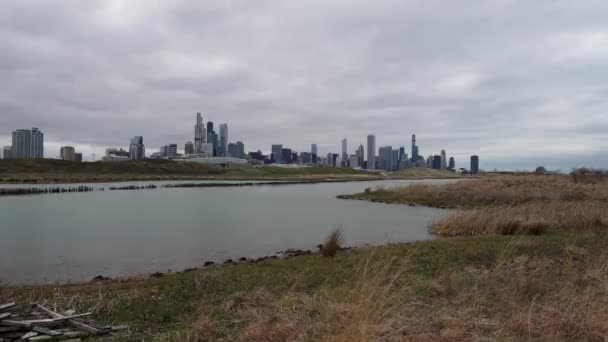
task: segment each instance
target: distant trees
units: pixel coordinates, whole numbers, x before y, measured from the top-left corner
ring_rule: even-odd
[[[575,182],[580,182],[585,181],[589,182],[600,181],[608,179],[608,169],[600,169],[588,168],[583,167],[583,168],[574,168],[570,174]]]

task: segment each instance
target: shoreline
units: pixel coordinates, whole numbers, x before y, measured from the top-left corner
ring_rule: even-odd
[[[158,271],[149,273],[136,273],[132,275],[116,276],[107,276],[99,274],[88,280],[76,281],[68,281],[41,283],[30,283],[16,284],[4,283],[3,287],[21,290],[30,290],[39,288],[54,287],[66,288],[77,287],[86,287],[100,285],[131,284],[144,283],[155,279],[187,273],[215,270],[230,267],[260,264],[267,264],[273,261],[279,261],[310,256],[322,257],[318,245],[315,250],[307,249],[299,249],[291,248],[274,253],[276,254],[257,257],[241,257],[237,259],[228,258],[223,261],[215,261],[209,260],[198,266],[184,268],[180,270],[170,270],[163,272]],[[355,253],[369,249],[413,246],[417,243],[436,240],[438,237],[431,235],[429,239],[407,241],[401,242],[390,242],[379,244],[367,244],[340,247],[339,251],[342,256],[348,253]]]
[[[37,181],[30,181],[25,177],[26,181],[11,181],[3,179],[0,180],[0,185],[4,184],[9,185],[17,185],[21,184],[25,185],[78,184],[89,183],[93,184],[104,183],[118,183],[156,181],[266,181],[271,182],[290,181],[307,181],[320,183],[331,179],[331,181],[368,181],[391,180],[415,180],[448,179],[471,179],[474,177],[469,177],[455,176],[451,177],[447,176],[385,176],[359,176],[347,177],[329,174],[327,175],[299,176],[271,177],[207,177],[189,176],[181,177],[177,176],[161,177],[150,177],[146,176],[136,177],[126,177],[117,179],[112,177],[105,178],[95,177],[78,179],[70,178],[65,178],[65,180],[48,180],[44,179]]]

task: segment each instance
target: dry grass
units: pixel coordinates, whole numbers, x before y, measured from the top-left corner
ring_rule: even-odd
[[[344,239],[343,232],[342,228],[340,227],[331,232],[326,238],[322,246],[321,252],[324,257],[334,257],[340,249]]]
[[[431,225],[431,231],[440,236],[464,236],[494,234],[510,235],[519,233],[538,235],[550,230],[568,229],[581,230],[604,226],[608,225],[608,203],[588,201],[576,202],[554,201],[552,202],[536,202],[514,206],[501,206],[487,207],[459,212],[444,218]]]
[[[571,177],[561,176],[507,176],[503,177],[488,177],[473,181],[464,181],[455,183],[440,185],[414,184],[410,186],[376,191],[366,194],[357,194],[354,198],[377,200],[398,203],[415,203],[437,207],[463,207],[467,208],[492,205],[515,205],[538,201],[586,201],[590,200],[608,202],[608,182],[574,182]]]

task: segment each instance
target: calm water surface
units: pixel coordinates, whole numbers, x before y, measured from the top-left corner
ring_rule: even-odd
[[[112,276],[124,276],[183,269],[202,265],[207,260],[221,262],[229,258],[265,256],[287,248],[313,249],[329,231],[338,226],[343,226],[347,245],[374,244],[428,239],[427,225],[450,212],[445,210],[336,199],[336,195],[360,192],[367,188],[398,186],[416,182],[446,183],[450,180],[435,180],[417,181],[391,180],[386,181],[219,188],[198,188],[100,192],[4,197],[0,198],[0,279],[14,284],[86,281],[97,275]],[[151,184],[180,183],[174,182],[129,182],[128,184]],[[110,184],[90,184],[96,187],[108,187]]]

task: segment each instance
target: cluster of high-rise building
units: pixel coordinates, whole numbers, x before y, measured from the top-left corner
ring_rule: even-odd
[[[439,154],[430,156],[426,159],[420,155],[415,133],[411,140],[411,157],[406,151],[405,147],[394,148],[390,146],[376,146],[376,135],[367,135],[367,146],[359,145],[352,155],[348,153],[348,140],[345,138],[341,140],[341,153],[329,153],[325,156],[319,156],[316,143],[311,145],[311,151],[298,153],[280,144],[272,144],[270,156],[264,156],[261,151],[249,153],[251,158],[267,164],[304,164],[323,165],[339,167],[348,167],[366,169],[372,171],[378,170],[389,171],[395,171],[410,168],[430,168],[434,169],[456,171],[455,159],[451,156],[448,160],[446,150],[441,150]],[[479,172],[479,160],[478,156],[472,156],[470,172],[475,174]]]
[[[18,129],[12,132],[12,146],[3,146],[3,159],[15,159],[38,158],[44,158],[44,134],[37,128],[30,129]]]
[[[341,153],[329,153],[323,156],[319,155],[317,144],[311,144],[310,152],[297,152],[280,144],[272,144],[268,156],[260,151],[246,153],[243,141],[229,142],[228,123],[221,123],[217,133],[213,121],[204,122],[201,113],[196,113],[196,122],[194,126],[194,141],[185,142],[183,155],[178,152],[178,145],[174,143],[161,146],[160,151],[151,154],[148,158],[159,159],[187,159],[208,162],[221,159],[241,160],[250,164],[309,165],[319,165],[358,168],[373,171],[377,170],[394,171],[410,168],[427,168],[456,171],[455,159],[451,156],[449,160],[445,150],[441,150],[439,154],[429,156],[425,159],[420,153],[415,134],[411,136],[411,155],[405,152],[405,147],[394,148],[390,146],[377,147],[376,136],[371,134],[367,136],[367,146],[359,145],[352,154],[348,154],[348,139],[341,139]],[[12,133],[12,145],[3,147],[3,159],[22,158],[44,158],[44,135],[38,128],[18,129]],[[130,141],[128,150],[113,148],[106,149],[102,161],[146,160],[146,150],[142,136],[134,136]],[[60,150],[60,159],[74,161],[82,161],[82,154],[78,153],[70,146],[63,146]],[[470,158],[470,173],[475,174],[479,173],[479,157],[475,155]]]

